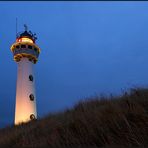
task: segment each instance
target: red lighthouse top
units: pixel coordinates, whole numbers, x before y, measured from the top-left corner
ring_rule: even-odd
[[[25,29],[25,30],[26,31],[17,33],[16,38],[16,42],[26,42],[35,43],[35,42],[37,39],[36,34],[34,34],[30,31],[28,31],[28,29],[27,25],[24,25]]]

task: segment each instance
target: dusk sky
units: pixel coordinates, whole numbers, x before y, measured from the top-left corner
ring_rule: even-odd
[[[18,32],[24,31],[23,25],[27,23],[29,30],[37,34],[38,39],[36,43],[41,49],[39,60],[35,66],[35,76],[37,103],[37,109],[38,117],[43,117],[49,113],[55,112],[69,108],[82,99],[101,94],[118,94],[122,93],[122,90],[127,90],[132,87],[148,87],[148,2],[121,2],[123,1],[115,2],[90,2],[86,1],[82,2],[61,2],[57,1],[53,2],[10,2],[0,2],[0,67],[1,71],[0,82],[0,127],[4,127],[8,125],[12,125],[14,121],[16,87],[17,69],[17,65],[13,58],[10,47],[15,41],[16,33],[16,17],[18,20]]]

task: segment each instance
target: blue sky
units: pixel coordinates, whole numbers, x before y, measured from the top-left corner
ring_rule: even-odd
[[[38,116],[42,117],[48,113],[66,109],[85,97],[93,96],[102,93],[107,94],[111,93],[116,94],[122,93],[122,90],[137,86],[147,86],[148,82],[148,7],[148,2],[125,2],[121,1],[117,2],[87,2],[57,2],[21,2],[0,2],[0,17],[1,21],[0,28],[0,67],[1,71],[0,82],[0,127],[12,124],[14,119],[16,85],[17,65],[14,61],[10,49],[11,44],[15,42],[15,34],[16,16],[18,20],[18,31],[23,31],[24,29],[23,25],[27,24],[30,30],[36,33],[38,38],[37,43],[41,49],[41,53],[38,62],[35,66],[35,72]]]

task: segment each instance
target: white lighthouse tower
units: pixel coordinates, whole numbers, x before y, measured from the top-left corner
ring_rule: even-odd
[[[17,76],[16,98],[15,113],[15,124],[18,124],[23,122],[27,122],[31,120],[33,120],[37,118],[36,99],[35,88],[35,84],[34,65],[37,62],[40,51],[40,48],[35,44],[36,38],[35,34],[32,34],[32,32],[27,30],[27,26],[25,25],[24,24],[25,30],[26,31],[17,34],[16,41],[11,47],[11,50],[13,54],[14,59],[17,63],[18,67]]]

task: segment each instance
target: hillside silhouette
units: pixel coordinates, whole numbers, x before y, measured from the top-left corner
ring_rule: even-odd
[[[0,130],[0,147],[4,146],[11,147],[44,147],[57,148],[68,147],[66,148],[82,147],[86,148],[88,147],[92,148],[105,147],[109,148],[118,147],[148,147],[148,88],[135,88],[137,89],[132,89],[128,92],[126,92],[120,96],[102,97],[95,97],[86,99],[78,103],[71,108],[59,113],[51,114],[42,119],[35,120],[28,123],[15,126],[11,126]]]

